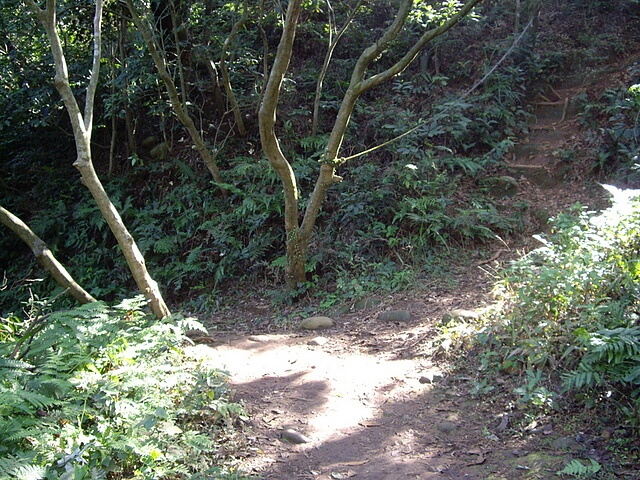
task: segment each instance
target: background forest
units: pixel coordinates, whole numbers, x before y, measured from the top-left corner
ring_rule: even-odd
[[[606,182],[622,188],[638,188],[640,93],[640,5],[637,0],[487,0],[425,45],[408,65],[357,97],[335,157],[326,156],[363,51],[392,29],[405,2],[392,0],[302,1],[292,55],[276,97],[275,138],[295,177],[294,229],[282,171],[265,148],[265,100],[287,26],[288,2],[233,2],[174,0],[105,2],[101,28],[102,54],[97,77],[94,62],[94,2],[57,1],[57,30],[67,62],[70,90],[83,110],[88,103],[90,79],[96,80],[91,142],[92,165],[138,247],[173,316],[157,321],[147,316],[135,282],[114,235],[76,167],[78,139],[69,112],[56,89],[50,41],[33,11],[45,3],[3,0],[0,11],[0,206],[23,220],[95,302],[79,308],[37,261],[28,245],[7,227],[0,230],[0,306],[2,350],[0,365],[0,439],[0,478],[228,478],[214,455],[189,465],[188,458],[215,450],[243,414],[227,397],[222,374],[182,344],[186,331],[202,327],[192,316],[203,318],[245,297],[258,296],[285,310],[326,311],[381,291],[400,291],[421,283],[448,282],[448,272],[475,259],[488,257],[505,242],[545,231],[544,247],[515,262],[496,282],[500,304],[480,323],[446,326],[443,338],[473,338],[475,351],[490,373],[518,371],[526,381],[518,397],[535,410],[555,409],[559,391],[576,390],[579,400],[623,419],[637,435],[640,379],[640,327],[637,323],[640,210],[627,194],[614,190],[614,207],[597,216],[579,207],[550,221],[547,210],[509,193],[513,179],[508,163],[518,142],[532,131],[534,103],[549,102],[555,87],[573,82],[587,87],[563,108],[580,120],[581,132],[570,149],[554,152],[555,168],[563,182]],[[454,0],[413,4],[399,32],[366,66],[370,79],[388,72],[431,30],[453,19],[463,3]],[[325,169],[332,180],[304,242],[303,277],[292,275],[293,236],[302,235]],[[220,435],[213,440],[199,430],[203,416]],[[180,364],[187,373],[146,378],[139,372],[176,372]],[[91,450],[104,452],[85,463],[75,461]],[[492,384],[480,379],[475,393],[489,393]],[[170,456],[166,450],[179,431],[182,439]],[[118,401],[124,387],[131,404],[124,410]],[[193,384],[215,386],[209,399]],[[154,434],[130,438],[132,426]],[[37,442],[32,434],[48,425]],[[541,373],[556,369],[556,378]]]

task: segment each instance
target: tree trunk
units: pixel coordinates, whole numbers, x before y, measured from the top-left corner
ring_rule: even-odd
[[[144,258],[132,236],[125,225],[118,211],[110,200],[95,171],[90,157],[81,158],[80,154],[74,165],[80,172],[83,182],[89,190],[111,230],[116,238],[138,287],[147,299],[154,314],[157,318],[163,318],[171,314],[161,295],[158,284],[152,278],[147,270]]]
[[[65,268],[55,257],[44,241],[43,241],[19,218],[0,206],[0,221],[22,239],[29,247],[38,260],[53,277],[59,285],[68,290],[69,294],[82,304],[98,301],[93,297],[78,284],[75,281]]]
[[[215,181],[220,185],[223,181],[216,159],[207,146],[200,132],[188,112],[187,107],[181,100],[174,81],[167,70],[165,62],[155,42],[151,28],[137,12],[131,0],[127,0],[126,4],[132,16],[133,21],[135,25],[141,33],[156,67],[158,73],[164,84],[173,109],[180,122],[185,126],[193,142],[195,147]],[[220,187],[225,197],[228,192],[222,187]]]
[[[48,0],[42,10],[34,0],[25,0],[43,26],[49,39],[55,67],[54,85],[61,96],[70,118],[74,134],[77,156],[74,166],[79,170],[83,181],[91,193],[117,241],[123,253],[137,285],[147,299],[152,310],[156,317],[161,318],[168,316],[170,312],[163,299],[157,284],[149,275],[142,255],[133,238],[127,229],[118,212],[106,193],[93,167],[91,152],[91,141],[94,100],[99,74],[101,55],[101,40],[102,0],[96,0],[96,9],[94,19],[94,45],[93,62],[86,93],[86,97],[83,115],[71,89],[65,57],[56,25],[56,0]]]
[[[287,285],[291,290],[295,289],[302,283],[306,282],[306,262],[308,246],[308,239],[298,227],[287,233],[286,255],[287,261],[285,269],[285,277]]]
[[[285,204],[285,227],[287,242],[287,259],[286,276],[288,287],[293,288],[306,280],[305,267],[309,242],[318,215],[330,186],[343,180],[336,173],[336,168],[348,159],[338,157],[357,100],[365,92],[401,73],[418,55],[427,43],[450,29],[483,0],[469,0],[456,12],[438,26],[424,33],[417,42],[407,50],[403,56],[389,68],[366,78],[368,66],[383,54],[402,31],[413,6],[413,0],[401,0],[395,18],[380,38],[362,52],[354,67],[349,86],[343,99],[330,134],[314,189],[311,194],[301,224],[298,218],[299,191],[292,168],[281,150],[275,131],[276,116],[279,94],[292,54],[292,47],[300,11],[301,0],[291,0],[288,6],[282,35],[265,90],[259,113],[261,140],[264,153],[283,183]]]
[[[295,288],[299,282],[304,282],[306,277],[304,267],[308,242],[308,238],[299,230],[298,211],[299,194],[296,179],[292,168],[281,149],[275,131],[276,115],[279,96],[282,83],[289,64],[296,27],[301,8],[301,0],[291,0],[288,5],[285,23],[281,39],[267,83],[259,112],[259,123],[262,148],[268,160],[282,181],[284,191],[285,211],[284,218],[287,246],[286,282],[289,288]]]

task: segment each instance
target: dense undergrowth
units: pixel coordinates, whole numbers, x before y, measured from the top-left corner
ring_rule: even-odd
[[[517,93],[505,104],[495,105],[490,94],[477,95],[462,102],[452,100],[434,106],[436,112],[424,127],[376,156],[354,161],[344,173],[345,181],[332,190],[320,217],[308,268],[310,283],[299,288],[320,291],[335,290],[345,276],[365,277],[371,275],[382,277],[391,288],[407,287],[412,279],[411,268],[423,269],[426,261],[440,249],[464,247],[522,230],[525,220],[521,211],[500,212],[481,191],[460,195],[458,184],[471,182],[478,173],[496,165],[513,143],[514,134],[524,128],[528,116],[522,108],[522,93]],[[222,199],[197,163],[178,159],[134,165],[126,176],[112,179],[108,185],[111,196],[137,241],[154,275],[172,302],[190,301],[192,310],[203,311],[217,295],[217,290],[237,281],[282,283],[284,242],[281,220],[284,208],[277,177],[265,161],[252,155],[229,158],[225,174],[230,196]],[[91,197],[79,185],[30,218],[30,224],[72,271],[77,280],[97,298],[119,298],[132,288],[124,262],[116,254],[117,246]],[[305,189],[312,184],[324,137],[306,137],[290,147],[298,180]],[[399,107],[367,120],[370,127],[394,137],[420,119],[403,116]],[[55,287],[45,279],[44,284],[24,284],[21,295],[18,281],[0,295],[14,303],[17,298],[25,299],[29,291],[48,292]],[[23,247],[16,245],[12,247],[13,268],[25,271],[32,260]],[[523,90],[509,82],[520,82],[521,70],[513,69],[517,76],[503,79],[503,90]],[[337,296],[355,296],[364,292],[345,286]],[[425,79],[418,78],[402,83],[421,85]],[[397,102],[401,102],[411,93],[399,93]],[[15,249],[26,253],[15,259]]]
[[[219,370],[205,348],[195,347],[185,334],[186,330],[203,329],[194,319],[169,319],[159,322],[140,312],[145,302],[135,298],[110,308],[102,303],[94,303],[69,310],[48,311],[48,306],[33,302],[28,321],[13,316],[3,319],[0,344],[0,478],[34,479],[169,478],[241,478],[221,465],[227,460],[220,457],[220,444],[225,443],[225,452],[230,450],[243,414],[241,406],[230,401],[225,373]]]
[[[453,321],[443,327],[441,341],[449,350],[453,344],[469,351],[464,362],[454,362],[467,373],[469,368],[475,369],[477,376],[470,393],[480,398],[494,397],[498,392],[509,400],[505,406],[516,429],[526,429],[533,425],[559,420],[566,431],[598,432],[608,428],[615,432],[616,438],[608,447],[613,453],[614,459],[637,467],[640,457],[635,446],[640,432],[640,336],[639,314],[640,296],[640,191],[625,191],[606,186],[613,195],[613,206],[602,212],[588,212],[578,207],[575,212],[563,214],[554,219],[552,234],[537,237],[542,245],[516,261],[502,273],[495,286],[496,304],[488,308],[478,321]],[[579,476],[593,475],[603,466],[593,459],[586,466],[579,462],[562,473],[581,472]]]
[[[416,127],[414,132],[384,149],[352,161],[341,173],[346,180],[331,190],[319,220],[308,265],[309,281],[296,292],[334,292],[337,298],[356,297],[371,288],[380,288],[380,281],[362,288],[362,282],[351,282],[349,278],[378,277],[391,289],[406,287],[440,250],[470,246],[524,229],[526,204],[503,213],[479,190],[461,194],[459,185],[471,185],[479,174],[498,166],[529,118],[525,103],[527,62],[493,74],[482,88],[462,99],[458,96],[463,85],[446,90],[449,83],[457,84],[468,71],[452,69],[452,78],[411,71],[392,84],[393,96],[380,101],[363,102],[358,108],[350,129],[365,132],[353,136],[349,149],[362,150]],[[224,173],[230,197],[222,198],[188,148],[176,147],[174,157],[160,161],[132,156],[123,173],[109,180],[107,189],[139,244],[153,274],[172,303],[188,303],[191,311],[205,311],[217,302],[219,291],[239,282],[282,284],[284,259],[283,204],[278,178],[258,153],[237,155],[248,147],[241,141],[223,148],[227,156]],[[109,300],[123,297],[132,287],[126,267],[98,210],[81,185],[69,179],[70,166],[46,167],[49,158],[21,147],[16,163],[6,166],[13,184],[34,193],[25,198],[9,195],[3,202],[20,214],[26,211],[29,225],[44,239],[80,282],[94,296]],[[32,258],[24,246],[3,231],[1,261],[15,272],[31,272],[26,275],[9,275],[7,289],[0,292],[0,304],[14,305],[34,294],[42,296],[56,288],[47,278],[31,281]],[[312,188],[318,160],[326,140],[323,135],[295,138],[296,112],[282,127],[291,130],[286,146],[303,193]],[[63,196],[57,195],[39,177],[41,168],[47,169],[58,186],[65,185]],[[54,199],[32,212],[32,204],[40,204],[45,195]],[[278,299],[287,299],[287,295],[275,294]],[[290,101],[298,101],[295,91]]]
[[[256,103],[246,62],[255,62],[262,40],[245,32],[235,48],[234,81],[248,118],[246,139],[233,136],[224,122],[215,124],[204,74],[193,65],[191,94],[198,97],[202,128],[212,131],[210,141],[220,161],[230,197],[222,198],[153,83],[153,69],[147,58],[130,57],[127,76],[135,84],[127,107],[122,94],[125,78],[106,79],[95,158],[110,194],[142,250],[152,274],[171,304],[196,312],[211,310],[239,283],[268,285],[275,301],[289,301],[303,293],[341,300],[360,296],[370,289],[406,287],[430,270],[442,253],[465,250],[540,227],[527,203],[514,201],[506,209],[487,193],[486,177],[503,175],[504,162],[518,136],[526,132],[531,115],[526,101],[547,84],[559,81],[573,61],[585,68],[602,63],[611,50],[623,55],[631,46],[623,33],[634,21],[632,6],[622,1],[587,6],[570,2],[555,14],[583,29],[580,35],[566,39],[550,29],[516,38],[506,20],[513,15],[512,4],[494,2],[478,17],[438,40],[425,57],[395,79],[388,90],[366,94],[354,113],[345,152],[353,155],[414,129],[411,134],[346,164],[340,172],[345,181],[331,189],[318,222],[307,267],[309,280],[290,295],[282,292],[284,263],[283,202],[278,178],[256,148],[258,133],[251,121]],[[11,161],[3,164],[1,203],[24,219],[64,263],[81,285],[96,297],[109,301],[125,298],[134,287],[108,227],[71,166],[73,143],[55,133],[68,126],[61,108],[25,109],[20,102],[51,103],[48,71],[34,67],[29,90],[16,85],[5,100],[7,127],[22,121],[27,128],[1,128],[0,148]],[[381,28],[380,10],[367,9],[336,52],[321,101],[320,132],[312,136],[307,123],[312,99],[305,87],[314,86],[316,73],[312,46],[323,47],[315,30],[325,23],[311,12],[299,36],[308,58],[296,64],[282,100],[287,114],[280,125],[283,148],[292,161],[304,199],[314,184],[318,161],[326,141],[323,131],[335,111],[356,47],[364,30]],[[592,133],[584,150],[599,151],[576,160],[574,152],[564,152],[568,171],[624,172],[631,184],[634,180],[635,105],[628,102],[628,82],[597,97],[584,98],[581,115]],[[33,295],[43,298],[56,293],[55,284],[35,265],[30,251],[5,229],[0,230],[0,260],[6,278],[0,291],[0,311],[14,312]],[[105,157],[107,120],[115,108],[138,110],[138,130],[169,139],[170,156],[154,160],[144,147],[133,153],[120,145],[114,162]],[[224,41],[224,29],[196,10],[192,11],[194,40],[205,31],[214,32],[218,42]],[[473,91],[470,87],[493,67],[498,67]],[[602,29],[597,15],[615,18]],[[555,21],[553,11],[541,10],[546,21]],[[39,53],[39,42],[23,46]],[[6,19],[8,32],[17,27]],[[196,57],[217,52],[193,52]],[[400,52],[406,44],[392,46]]]
[[[331,188],[318,221],[307,268],[309,281],[293,293],[282,290],[284,261],[283,204],[280,181],[259,152],[258,131],[248,122],[248,137],[239,139],[211,108],[210,82],[196,70],[190,87],[203,127],[221,160],[228,197],[221,196],[158,92],[151,64],[137,52],[129,61],[128,79],[137,82],[129,95],[142,135],[158,135],[171,140],[170,156],[155,160],[144,147],[134,153],[121,146],[113,166],[105,154],[110,113],[124,111],[124,76],[106,79],[95,159],[108,191],[138,243],[154,278],[176,310],[208,314],[225,301],[225,293],[248,284],[276,304],[304,298],[324,309],[377,291],[410,288],[417,280],[445,275],[442,265],[510,235],[529,235],[541,227],[529,203],[496,198],[487,181],[504,175],[504,161],[519,136],[527,132],[531,111],[527,102],[549,85],[559,85],[577,69],[587,71],[632,53],[638,2],[619,1],[568,2],[542,11],[536,39],[528,36],[479,87],[469,90],[513,46],[513,2],[492,2],[481,18],[454,31],[434,45],[424,65],[413,65],[386,88],[366,95],[355,110],[345,151],[350,156],[414,129],[411,134],[344,165],[342,183]],[[218,478],[231,472],[216,471],[216,444],[230,439],[241,410],[228,400],[223,374],[196,358],[179,321],[151,322],[129,298],[135,287],[109,230],[71,165],[75,155],[65,116],[54,98],[46,59],[33,55],[29,86],[2,84],[1,155],[0,204],[21,215],[89,292],[119,307],[100,304],[74,309],[32,259],[31,252],[6,230],[0,230],[0,316],[2,321],[0,375],[0,469],[22,478],[114,478],[137,475],[147,478]],[[521,385],[510,393],[535,416],[578,404],[611,412],[638,433],[640,334],[637,318],[640,211],[637,203],[623,201],[599,216],[580,211],[558,216],[543,246],[512,265],[498,284],[499,304],[482,323],[446,326],[444,335],[457,336],[473,330],[482,367],[474,394],[493,390],[492,374],[516,376]],[[568,178],[596,178],[638,187],[640,68],[634,58],[626,65],[616,65],[618,82],[605,89],[587,89],[576,104],[585,135],[572,148],[559,152]],[[300,34],[300,50],[309,57],[296,64],[282,100],[288,114],[278,126],[303,194],[312,188],[326,136],[309,130],[310,97],[304,86],[314,86],[319,60],[312,55],[326,47],[317,32],[325,28],[314,10]],[[321,104],[320,132],[336,110],[346,75],[367,31],[380,27],[384,3],[377,1],[337,53]],[[250,121],[255,111],[261,37],[245,34],[237,48],[232,76]],[[208,49],[225,38],[209,24],[192,25],[194,35],[217,32]],[[271,14],[267,39],[273,43],[278,20]],[[13,31],[12,16],[1,15],[4,30]]]

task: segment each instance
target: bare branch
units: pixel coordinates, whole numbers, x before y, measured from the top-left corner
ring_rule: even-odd
[[[103,0],[96,0],[96,5],[93,23],[93,60],[89,83],[87,87],[84,114],[84,123],[86,132],[91,132],[93,120],[95,94],[99,80],[99,76],[102,44],[101,40],[102,18]]]
[[[332,28],[331,13],[329,16],[329,25],[330,35],[329,46],[317,81],[312,120],[312,135],[316,135],[318,126],[319,108],[320,99],[323,85],[333,53],[338,43],[349,27],[361,5],[363,0],[359,0],[350,13],[345,23],[337,34],[335,38],[332,38]],[[331,7],[328,0],[327,1],[328,8],[331,9]]]
[[[243,12],[241,18],[233,25],[230,33],[224,42],[220,56],[220,68],[224,87],[239,133],[242,137],[246,137],[246,129],[236,96],[232,88],[227,62],[228,62],[228,51],[231,44],[241,29],[247,23],[249,12],[246,0],[243,6]]]
[[[367,79],[362,85],[362,92],[366,91],[395,76],[405,70],[408,66],[416,57],[427,43],[451,29],[477,5],[484,0],[468,0],[466,4],[454,15],[442,24],[424,33],[411,49],[397,62],[390,68],[382,72]]]

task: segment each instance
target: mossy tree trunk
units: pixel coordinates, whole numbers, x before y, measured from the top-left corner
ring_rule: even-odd
[[[99,77],[101,54],[101,29],[103,0],[96,0],[96,7],[93,24],[93,62],[85,95],[84,113],[80,108],[71,88],[65,56],[57,29],[56,8],[56,0],[47,0],[44,8],[40,8],[34,0],[25,0],[44,29],[50,42],[55,68],[54,85],[61,96],[70,118],[74,134],[77,157],[73,165],[79,170],[83,182],[89,190],[112,232],[116,238],[134,278],[139,288],[147,299],[154,314],[159,318],[169,316],[170,312],[164,301],[157,284],[149,274],[143,257],[135,241],[123,222],[119,213],[111,201],[94,169],[91,152],[91,141],[93,121],[94,99]]]
[[[306,281],[305,268],[309,244],[315,223],[329,188],[343,179],[336,174],[336,169],[347,160],[339,157],[340,148],[357,101],[362,94],[399,74],[409,66],[428,43],[450,29],[469,13],[481,0],[469,0],[456,12],[444,19],[440,25],[425,32],[407,52],[388,69],[367,77],[367,70],[371,63],[384,53],[401,32],[413,7],[413,0],[401,0],[394,20],[380,38],[362,52],[353,70],[350,82],[331,130],[314,189],[311,194],[301,222],[299,218],[299,191],[293,169],[282,151],[275,130],[279,96],[283,80],[291,60],[293,44],[301,9],[301,0],[289,0],[283,32],[265,90],[259,113],[259,123],[263,152],[282,181],[285,201],[285,226],[287,245],[286,281],[290,288],[294,288],[300,283]]]

